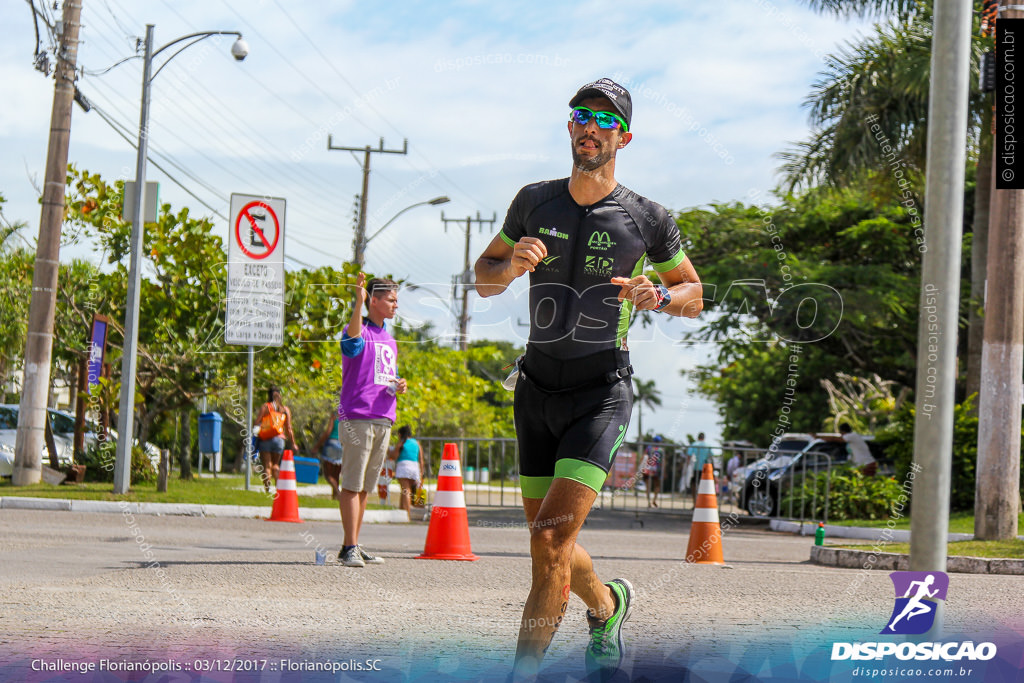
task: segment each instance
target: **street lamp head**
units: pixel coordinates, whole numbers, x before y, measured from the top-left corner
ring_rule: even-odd
[[[249,52],[249,47],[246,41],[240,36],[239,36],[232,46],[231,49],[231,54],[237,61],[241,61],[245,59]]]
[[[440,196],[429,201],[429,205],[439,205],[444,204],[450,202],[449,197],[445,196]]]

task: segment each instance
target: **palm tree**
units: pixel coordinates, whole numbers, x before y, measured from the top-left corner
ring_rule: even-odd
[[[642,420],[642,412],[644,405],[652,409],[662,405],[662,401],[660,395],[660,391],[656,388],[654,380],[645,381],[638,378],[634,377],[635,388],[634,393],[634,400],[638,410],[638,430],[637,447],[639,448],[643,439]]]
[[[782,171],[789,188],[819,183],[846,185],[867,173],[892,187],[890,171],[879,144],[881,138],[895,151],[889,157],[904,162],[915,178],[924,175],[932,27],[932,3],[912,0],[804,0],[811,8],[841,16],[893,16],[889,24],[877,24],[872,35],[828,58],[826,70],[805,102],[811,111],[811,123],[815,128],[810,139],[779,155],[783,161]],[[967,395],[980,389],[980,363],[983,324],[981,307],[987,266],[987,241],[992,162],[991,127],[981,124],[992,108],[992,95],[974,89],[969,96],[969,128],[965,142],[977,155],[977,180],[975,188],[971,248],[971,284],[967,362]],[[972,42],[972,70],[977,74],[981,53],[991,40],[977,36]],[[991,34],[994,9],[987,3],[982,30],[987,35]]]

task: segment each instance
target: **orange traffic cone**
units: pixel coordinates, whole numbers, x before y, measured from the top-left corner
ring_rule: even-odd
[[[471,550],[468,523],[459,456],[456,444],[446,442],[437,481],[437,487],[424,552],[415,559],[433,559],[474,561],[479,559]]]
[[[298,509],[298,500],[296,486],[296,478],[292,451],[287,449],[283,453],[271,515],[267,521],[272,521],[302,523]]]
[[[713,468],[709,461],[703,466],[691,527],[686,559],[686,562],[704,564],[725,564],[722,550],[720,526]]]

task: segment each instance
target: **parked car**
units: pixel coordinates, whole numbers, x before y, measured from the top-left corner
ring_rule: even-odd
[[[18,404],[0,404],[0,476],[7,477],[12,476],[19,409]],[[75,418],[67,412],[52,409],[47,409],[56,448],[59,465],[69,465],[73,460],[73,443]],[[87,446],[97,441],[100,427],[86,420],[85,441]],[[160,450],[148,442],[145,449],[155,467],[159,466]],[[44,442],[41,451],[41,456],[44,464],[49,462],[49,454]],[[116,440],[118,434],[110,429],[111,437]]]
[[[805,473],[822,472],[848,462],[849,456],[845,442],[840,434],[810,434],[789,433],[782,435],[775,446],[765,456],[748,466],[742,475],[744,481],[741,497],[741,506],[755,517],[766,517],[776,514],[781,497],[791,484],[799,485],[799,480]]]

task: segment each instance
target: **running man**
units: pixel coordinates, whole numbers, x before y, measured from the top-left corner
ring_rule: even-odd
[[[929,591],[929,587],[935,582],[935,576],[930,573],[924,580],[911,582],[906,593],[903,597],[910,598],[901,612],[888,626],[888,631],[893,631],[896,623],[905,618],[909,620],[916,616],[929,613],[935,608],[934,603],[930,605],[925,603],[923,599],[933,597],[939,592],[939,588]],[[917,586],[916,592],[912,597],[911,594]]]
[[[571,100],[568,126],[573,163],[571,177],[526,186],[513,199],[502,229],[475,264],[477,292],[483,297],[499,294],[515,279],[529,272],[530,337],[513,398],[524,508],[531,532],[532,584],[520,627],[514,673],[519,679],[535,674],[566,612],[570,590],[586,603],[591,639],[585,658],[588,670],[616,670],[622,660],[621,624],[629,618],[634,592],[627,579],[600,582],[587,552],[575,541],[625,436],[632,406],[631,368],[625,338],[632,308],[694,318],[702,309],[702,288],[696,272],[682,251],[677,226],[664,208],[616,183],[614,175],[616,153],[630,142],[631,98],[625,88],[605,78],[582,87]],[[657,285],[641,274],[645,257],[649,257],[662,283]]]

